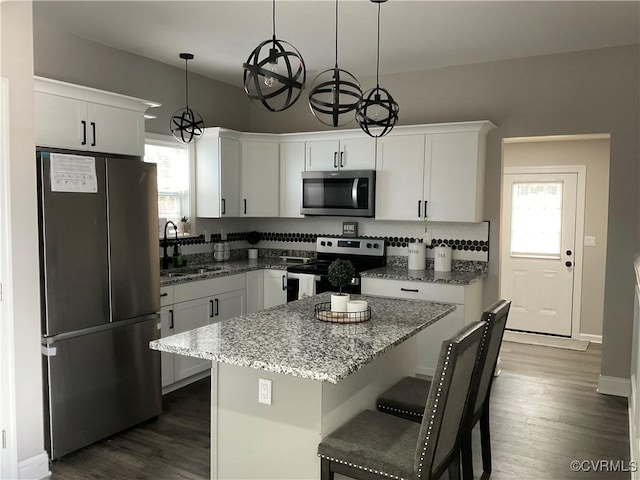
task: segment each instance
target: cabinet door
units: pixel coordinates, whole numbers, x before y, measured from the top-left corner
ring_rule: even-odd
[[[87,138],[87,103],[83,101],[39,92],[34,93],[36,146],[66,148],[84,150],[88,149]]]
[[[240,145],[239,141],[225,138],[220,138],[220,158],[221,164],[220,168],[221,176],[220,182],[221,186],[221,195],[219,200],[221,203],[221,217],[238,217],[241,215],[240,196],[240,174],[241,170]]]
[[[340,150],[340,145],[338,140],[321,140],[316,141],[310,141],[306,142],[306,152],[305,167],[306,171],[324,171],[338,169],[338,158]]]
[[[455,335],[464,325],[464,305],[457,305],[456,310],[442,319],[429,326],[420,333],[416,335],[417,347],[417,358],[416,373],[432,377],[434,374],[442,342],[447,339]]]
[[[220,178],[221,172],[221,158],[220,160],[221,140],[218,135],[210,130],[205,129],[205,132],[195,146],[196,166],[196,208],[198,217],[211,218],[219,218],[222,212],[221,199],[221,182]]]
[[[287,302],[286,279],[286,271],[282,270],[264,270],[264,308],[270,308],[274,306],[285,304]]]
[[[304,142],[295,142],[291,143],[280,143],[280,202],[279,217],[300,218],[305,217],[300,213],[301,207],[301,174],[304,170],[305,154],[305,146]]]
[[[161,352],[161,372],[162,388],[175,382],[174,368],[175,354],[165,352]],[[169,305],[161,308],[161,337],[169,336],[174,334],[174,316],[173,305]]]
[[[214,312],[214,304],[213,297],[207,297],[179,303],[174,305],[174,334],[180,333],[206,325],[213,319]],[[179,355],[174,355],[175,381],[181,380],[189,377],[195,374],[211,368],[211,361]]]
[[[387,220],[419,220],[423,218],[424,212],[424,203],[427,198],[424,187],[425,165],[425,135],[407,135],[403,136],[382,137],[378,141],[376,179],[376,219]]]
[[[264,308],[264,304],[263,300],[264,296],[264,276],[262,270],[246,271],[246,313],[256,313]]]
[[[484,164],[480,162],[479,149],[479,134],[475,132],[463,132],[428,135],[431,147],[430,200],[427,213],[429,220],[436,221],[459,222],[477,222],[482,221],[482,212],[484,173]]]
[[[340,152],[338,156],[338,161],[340,169],[347,170],[371,170],[375,169],[376,163],[376,144],[374,138],[366,137],[362,138],[345,139],[340,142]]]
[[[87,133],[89,150],[118,154],[144,156],[144,114],[140,112],[98,104],[88,103],[88,120]]]
[[[246,295],[245,290],[237,290],[216,295],[214,299],[214,316],[211,322],[219,322],[245,314],[245,309]]]
[[[244,141],[242,145],[242,207],[244,216],[253,217],[277,217],[279,208],[279,144],[268,142],[254,142]]]

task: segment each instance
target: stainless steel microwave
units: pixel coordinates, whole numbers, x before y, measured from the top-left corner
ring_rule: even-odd
[[[301,214],[308,215],[374,217],[375,213],[375,170],[343,170],[341,171],[324,171],[302,172]]]

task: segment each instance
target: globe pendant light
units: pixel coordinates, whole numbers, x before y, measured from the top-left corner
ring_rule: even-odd
[[[353,120],[355,111],[362,97],[362,91],[358,80],[349,72],[338,67],[338,0],[336,0],[335,68],[322,71],[314,80],[309,96],[309,105],[314,116],[324,124],[335,127],[346,125]]]
[[[390,132],[398,121],[399,106],[392,97],[388,90],[380,87],[379,82],[380,46],[380,4],[387,0],[371,0],[371,2],[376,3],[378,7],[377,28],[377,49],[376,72],[376,87],[367,91],[363,94],[362,99],[357,107],[355,117],[357,122],[365,133],[373,137],[381,137]]]
[[[287,42],[276,38],[275,29],[275,0],[273,0],[273,39],[262,41],[251,53],[247,61],[243,64],[244,74],[244,88],[246,93],[252,101],[272,112],[282,111],[292,106],[300,96],[306,80],[306,69],[303,59],[297,49]]]
[[[174,138],[180,142],[185,143],[189,143],[193,141],[197,141],[203,134],[204,123],[202,117],[195,111],[189,108],[188,99],[188,75],[187,62],[195,57],[189,53],[180,53],[179,57],[185,60],[185,87],[186,107],[177,111],[172,115],[170,123],[170,128]]]

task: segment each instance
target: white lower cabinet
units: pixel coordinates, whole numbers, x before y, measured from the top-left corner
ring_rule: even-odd
[[[434,283],[362,277],[362,294],[369,295],[375,295],[456,304],[456,310],[442,319],[434,323],[418,334],[418,349],[416,373],[428,376],[433,376],[441,345],[444,340],[451,337],[465,325],[480,320],[482,312],[482,280],[466,285],[438,284]]]
[[[246,313],[256,313],[264,308],[264,277],[263,270],[255,270],[246,272]]]
[[[162,337],[176,334],[245,314],[245,273],[223,277],[191,282],[161,289],[161,295],[168,294],[161,298],[161,315]],[[189,379],[197,380],[196,375],[211,368],[211,361],[172,354],[163,354],[162,363],[162,386],[170,390],[190,383]]]
[[[270,308],[279,305],[285,304],[287,301],[286,278],[288,273],[284,270],[264,270],[264,297],[263,308]]]

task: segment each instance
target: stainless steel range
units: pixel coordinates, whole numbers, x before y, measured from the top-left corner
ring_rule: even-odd
[[[317,257],[316,261],[305,264],[287,267],[287,300],[292,301],[307,295],[312,295],[337,289],[328,281],[328,267],[335,259],[345,259],[351,261],[356,271],[356,275],[352,280],[351,285],[342,289],[347,293],[361,294],[360,272],[386,265],[386,260],[384,238],[332,237],[318,237],[316,241],[316,249]]]

